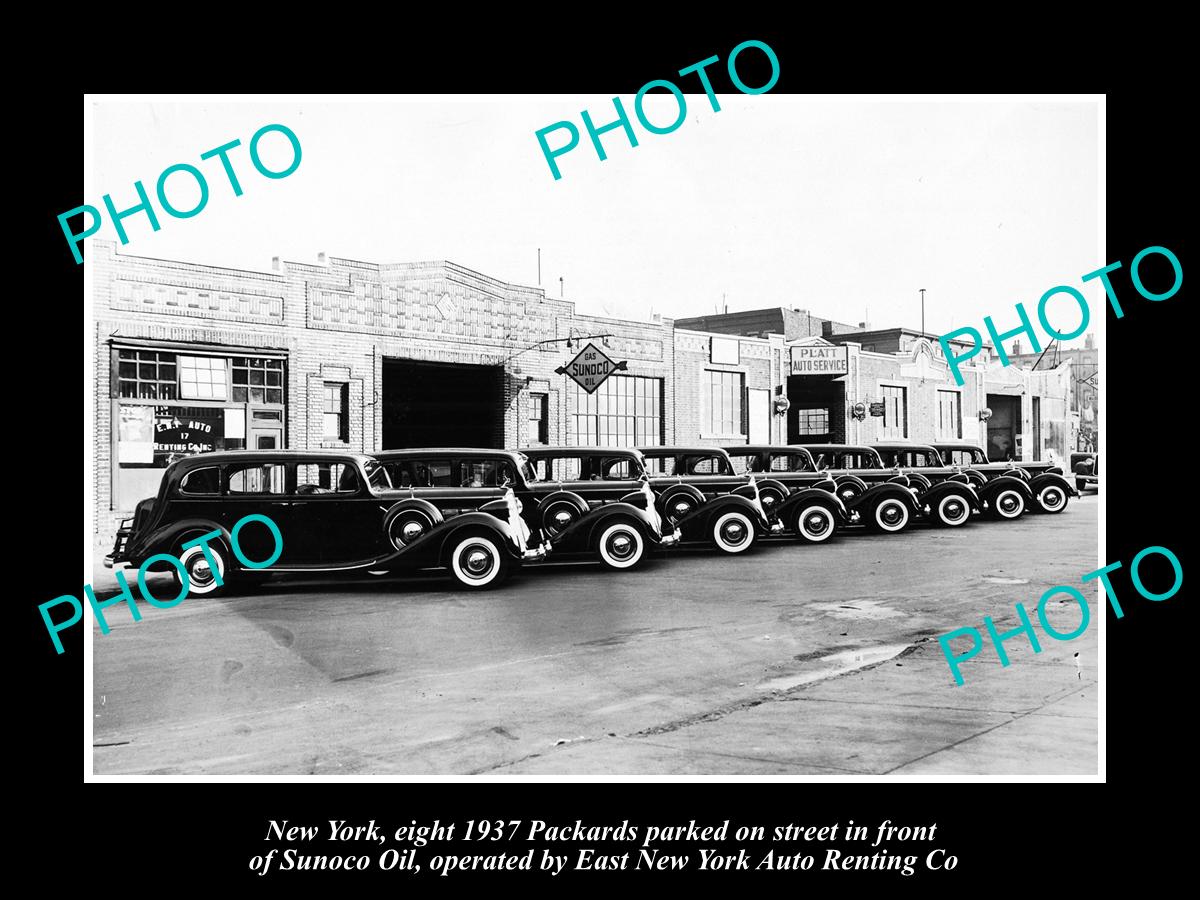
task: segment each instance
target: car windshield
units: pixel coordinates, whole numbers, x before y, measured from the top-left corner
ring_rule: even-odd
[[[365,469],[370,486],[374,489],[379,490],[387,490],[392,489],[392,484],[386,471],[376,460],[370,460],[365,463]]]

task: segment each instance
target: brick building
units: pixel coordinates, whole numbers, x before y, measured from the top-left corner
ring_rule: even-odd
[[[1078,418],[1078,428],[1072,448],[1081,451],[1099,451],[1100,429],[1098,398],[1100,380],[1098,350],[1094,344],[1094,336],[1089,333],[1085,338],[1084,347],[1063,348],[1058,341],[1053,341],[1039,353],[1022,353],[1020,341],[1014,341],[1009,358],[1012,364],[1035,371],[1050,370],[1069,360],[1072,366],[1072,374],[1070,387],[1070,409]]]
[[[119,254],[111,241],[90,244],[96,326],[95,493],[97,535],[106,540],[139,499],[155,494],[164,468],[179,455],[213,449],[266,448],[342,448],[367,451],[404,446],[513,446],[530,443],[659,443],[673,440],[674,349],[672,321],[640,322],[578,315],[573,303],[546,297],[542,289],[508,284],[450,262],[379,264],[332,258],[313,264],[276,261],[271,271],[247,271]],[[581,350],[578,338],[594,335],[599,348],[629,365],[590,396],[554,370]]]
[[[920,442],[963,440],[980,444],[996,459],[1064,459],[1074,445],[1078,418],[1069,408],[1070,364],[1035,371],[1000,365],[989,345],[963,367],[964,385],[955,384],[936,336],[904,328],[863,331],[838,331],[838,323],[809,316],[802,310],[771,309],[675,320],[676,391],[675,432],[678,441],[716,444],[834,442],[866,444],[897,440]],[[708,331],[683,329],[684,323],[704,323]],[[772,327],[789,330],[793,336],[771,331]]]

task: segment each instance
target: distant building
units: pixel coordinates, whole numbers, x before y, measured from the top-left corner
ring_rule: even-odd
[[[809,337],[824,337],[867,328],[867,323],[863,322],[854,326],[815,316],[805,309],[795,308],[772,307],[760,309],[676,319],[676,327],[703,332],[736,335],[751,337],[764,337],[769,334],[782,335],[786,341]]]
[[[1078,429],[1075,449],[1079,451],[1099,451],[1099,424],[1098,403],[1099,381],[1098,349],[1094,345],[1093,334],[1087,334],[1083,348],[1063,348],[1059,342],[1053,342],[1038,353],[1023,353],[1020,341],[1014,341],[1009,358],[1012,364],[1035,371],[1041,371],[1055,368],[1065,361],[1071,361],[1073,371],[1071,384],[1070,411],[1078,417]]]

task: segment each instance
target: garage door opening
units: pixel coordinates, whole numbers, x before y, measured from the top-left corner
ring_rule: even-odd
[[[382,445],[385,450],[418,447],[502,447],[504,442],[503,367],[423,362],[399,359],[384,359],[382,377]]]

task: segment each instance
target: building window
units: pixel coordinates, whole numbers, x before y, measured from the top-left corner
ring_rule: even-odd
[[[962,438],[961,402],[961,395],[958,391],[937,390],[937,424],[936,437],[940,440],[954,440]]]
[[[159,400],[177,400],[177,365],[176,354],[144,350],[120,349],[118,353],[118,397],[125,398]]]
[[[829,408],[820,408],[818,409],[800,409],[797,413],[797,423],[798,433],[802,435],[823,435],[829,433]]]
[[[541,444],[548,444],[549,437],[548,395],[543,393],[529,393],[528,412],[530,441]]]
[[[883,386],[882,391],[884,406],[884,413],[881,429],[881,437],[887,439],[908,437],[907,417],[907,387]]]
[[[219,357],[195,356],[179,356],[180,397],[184,399],[225,400],[228,396],[226,359]]]
[[[705,431],[710,434],[729,435],[743,435],[742,412],[742,401],[744,378],[743,373],[706,370],[703,384],[704,398],[704,415]]]
[[[276,404],[283,404],[283,360],[241,357],[234,357],[232,361],[232,399],[236,402],[246,402]]]
[[[573,441],[576,446],[650,446],[662,444],[662,378],[614,375],[610,377],[591,395],[574,383]]]
[[[324,440],[345,442],[349,442],[348,393],[349,384],[344,383],[324,382],[324,425],[323,430]]]

